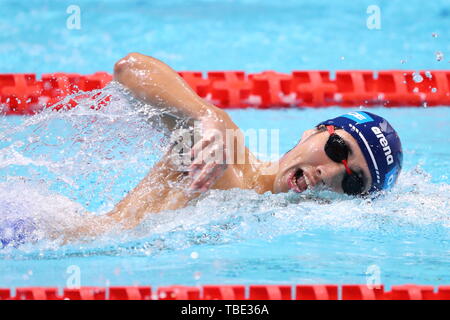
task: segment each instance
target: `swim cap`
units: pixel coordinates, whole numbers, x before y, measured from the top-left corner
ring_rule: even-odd
[[[372,113],[360,111],[354,111],[322,122],[317,125],[331,125],[342,129],[351,134],[358,144],[364,156],[371,174],[372,182],[369,192],[373,192],[388,189],[394,185],[401,171],[403,158],[401,142],[394,128],[383,118]]]

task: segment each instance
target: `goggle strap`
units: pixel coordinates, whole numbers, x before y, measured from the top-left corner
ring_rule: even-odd
[[[335,134],[335,130],[334,126],[330,125],[328,125],[326,126],[328,131],[330,135],[334,135]]]
[[[349,167],[347,163],[347,160],[342,160],[342,164],[343,163],[347,173],[350,175],[352,174],[352,172]]]

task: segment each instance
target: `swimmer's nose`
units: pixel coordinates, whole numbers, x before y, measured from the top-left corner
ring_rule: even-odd
[[[334,187],[340,184],[338,180],[342,177],[343,170],[344,172],[345,168],[340,164],[332,161],[328,162],[328,163],[316,166],[314,172],[318,179],[323,181],[324,183],[330,187]]]

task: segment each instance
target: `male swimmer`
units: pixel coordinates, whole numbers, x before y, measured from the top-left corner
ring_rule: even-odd
[[[192,162],[187,169],[182,169],[175,164],[170,150],[151,170],[147,176],[108,214],[101,216],[86,216],[82,225],[61,232],[66,239],[93,236],[106,232],[115,227],[130,229],[139,224],[146,214],[184,207],[190,201],[209,189],[219,189],[223,190],[237,188],[253,190],[260,194],[267,192],[276,193],[292,191],[300,193],[321,186],[337,192],[352,195],[365,195],[390,188],[396,181],[402,166],[402,149],[400,140],[396,132],[386,120],[372,113],[360,111],[352,112],[319,123],[316,127],[304,132],[298,144],[274,163],[260,161],[244,146],[242,151],[245,161],[234,161],[226,162],[204,161],[205,154],[221,152],[225,154],[232,152],[234,159],[240,151],[235,148],[238,143],[220,142],[207,132],[221,133],[224,138],[227,130],[241,131],[227,113],[199,97],[175,71],[157,59],[137,53],[132,53],[115,63],[114,80],[126,87],[134,97],[153,107],[161,109],[163,122],[169,131],[175,130],[179,119],[200,122],[203,128],[203,136],[190,150]],[[278,169],[270,173],[269,167]]]
[[[248,149],[243,147],[245,162],[217,163],[198,159],[200,154],[205,160],[205,153],[218,152],[227,153],[239,143],[229,144],[222,142],[216,145],[213,136],[208,134],[209,130],[221,133],[224,138],[227,130],[240,130],[226,112],[209,103],[197,95],[177,73],[167,65],[157,59],[137,53],[132,53],[115,63],[114,79],[126,87],[137,98],[148,104],[163,110],[163,121],[169,130],[175,130],[178,118],[201,122],[204,132],[203,138],[192,147],[191,154],[193,161],[188,171],[179,169],[171,160],[169,154],[163,157],[137,187],[133,190],[107,215],[109,222],[102,225],[97,225],[100,229],[109,228],[110,223],[120,224],[125,228],[132,228],[138,224],[146,214],[182,207],[208,189],[228,189],[237,188],[253,190],[260,194],[267,192],[277,193],[291,191],[300,192],[320,186],[328,188],[336,192],[354,195],[363,195],[390,188],[396,181],[402,166],[402,149],[400,140],[396,132],[386,120],[372,113],[359,111],[345,114],[339,117],[321,122],[314,128],[304,132],[298,144],[278,160],[275,173],[267,174],[267,167],[273,167],[273,163],[259,161]]]

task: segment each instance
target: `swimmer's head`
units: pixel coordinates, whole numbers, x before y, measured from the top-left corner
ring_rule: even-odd
[[[279,164],[279,170],[275,178],[274,187],[274,192],[285,192],[292,190],[299,192],[322,185],[336,192],[352,194],[365,194],[388,189],[395,184],[402,167],[402,148],[400,140],[396,132],[385,119],[372,113],[360,111],[348,113],[338,117],[321,122],[313,129],[307,130],[298,144],[281,158]],[[342,156],[341,149],[349,151]],[[334,139],[330,139],[331,135],[335,135]]]

